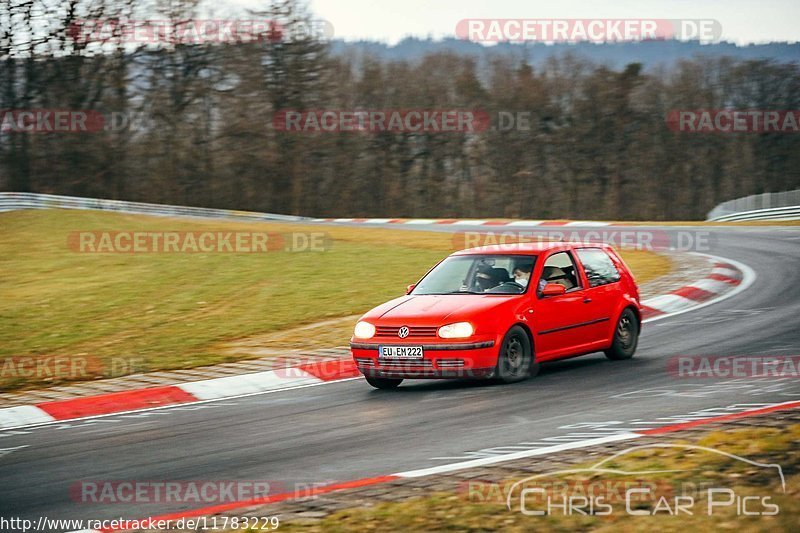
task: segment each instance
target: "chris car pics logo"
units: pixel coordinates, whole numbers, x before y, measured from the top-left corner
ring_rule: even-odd
[[[653,516],[718,515],[725,512],[740,516],[773,516],[779,514],[780,509],[769,490],[762,488],[760,493],[754,495],[750,489],[745,493],[737,486],[716,478],[704,480],[706,470],[734,473],[738,465],[752,472],[754,468],[764,469],[763,476],[770,476],[775,483],[780,485],[780,493],[786,494],[785,476],[780,465],[764,463],[704,446],[677,444],[651,444],[628,448],[599,461],[589,467],[559,470],[535,475],[516,482],[508,488],[505,502],[508,509],[529,516],[571,516],[584,515],[607,516],[612,515]],[[615,466],[623,461],[626,455],[644,451],[649,453],[658,450],[674,449],[688,455],[709,454],[717,463],[721,460],[727,463],[725,469],[716,466],[710,469],[705,464],[700,468],[663,468],[648,470],[629,470]],[[554,481],[562,478],[591,477],[591,483]],[[678,482],[667,476],[682,473]],[[686,481],[686,473],[692,473],[692,481]],[[635,483],[619,483],[626,479],[633,479]],[[731,479],[743,479],[739,475]]]

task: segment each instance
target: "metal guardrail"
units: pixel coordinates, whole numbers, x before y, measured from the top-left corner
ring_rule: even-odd
[[[97,210],[136,214],[142,214],[162,216],[222,219],[251,221],[256,220],[307,221],[311,219],[304,217],[278,214],[179,206],[102,199],[98,199],[30,193],[0,192],[0,212],[27,209],[64,209]]]
[[[0,192],[0,212],[27,209],[64,209],[97,210],[136,214],[163,216],[237,220],[309,221],[314,219],[306,217],[268,213],[156,204],[115,200],[86,198],[33,193]],[[713,221],[762,220],[800,220],[800,189],[778,193],[766,193],[724,202],[710,211],[707,220]],[[784,203],[788,205],[778,205]]]
[[[800,206],[792,206],[786,207],[748,211],[721,216],[710,220],[717,221],[735,221],[758,220],[800,220]]]
[[[791,220],[800,219],[800,189],[782,192],[753,195],[721,203],[708,213],[707,220],[714,221],[759,220]]]

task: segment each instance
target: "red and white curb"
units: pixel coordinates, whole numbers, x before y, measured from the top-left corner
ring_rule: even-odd
[[[706,277],[666,294],[647,299],[642,301],[643,311],[643,317],[647,322],[676,315],[710,305],[731,297],[745,290],[752,285],[756,278],[755,272],[748,266],[736,261],[705,254],[693,253],[706,257],[713,267],[711,273]]]
[[[16,429],[22,427],[165,407],[226,399],[317,385],[359,377],[359,373],[351,358],[309,363],[293,367],[248,374],[92,396],[0,409],[0,430]],[[756,276],[752,269],[736,261],[710,256],[705,256],[715,265],[709,276],[672,292],[643,301],[644,322],[650,322],[706,306],[730,297],[744,290],[752,284]]]
[[[338,491],[382,484],[404,479],[446,474],[462,470],[493,465],[516,460],[548,455],[565,451],[592,447],[605,444],[661,435],[694,428],[704,425],[723,422],[785,410],[800,408],[800,401],[790,401],[718,416],[685,422],[634,432],[625,432],[500,455],[463,461],[427,468],[359,479],[316,487],[310,490],[306,489],[245,500],[135,520],[129,520],[129,523],[165,522],[213,515],[245,508],[316,496]],[[98,530],[83,530],[70,533],[107,533],[130,530],[126,527],[117,527]]]
[[[484,220],[468,219],[406,219],[400,218],[396,219],[380,218],[321,218],[312,220],[313,222],[328,223],[349,223],[382,224],[429,225],[481,226],[521,226],[525,227],[532,226],[562,226],[573,227],[577,226],[590,227],[597,227],[610,226],[614,223],[608,222],[584,221],[556,220],[494,220],[488,219]]]
[[[52,401],[31,405],[0,409],[0,430],[14,429],[29,426],[115,414],[147,409],[241,397],[277,391],[324,384],[330,382],[354,378],[361,375],[351,358],[316,362],[275,370],[162,386],[63,400]]]

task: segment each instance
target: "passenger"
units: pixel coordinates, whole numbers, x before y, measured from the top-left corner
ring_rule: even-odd
[[[520,265],[513,269],[514,282],[522,286],[522,287],[526,287],[529,282],[531,274],[531,267],[527,265]]]

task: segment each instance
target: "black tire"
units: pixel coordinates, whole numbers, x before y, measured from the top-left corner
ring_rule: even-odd
[[[639,323],[634,311],[627,307],[620,316],[615,327],[614,335],[611,347],[603,352],[609,360],[626,360],[633,357],[638,344],[639,330]]]
[[[385,378],[373,377],[365,376],[366,381],[372,386],[378,389],[393,389],[398,387],[402,383],[403,379],[401,378]]]
[[[538,372],[538,364],[534,364],[534,359],[530,340],[524,329],[519,326],[513,326],[506,334],[499,349],[497,364],[494,375],[497,380],[503,383],[512,383],[522,381]]]

